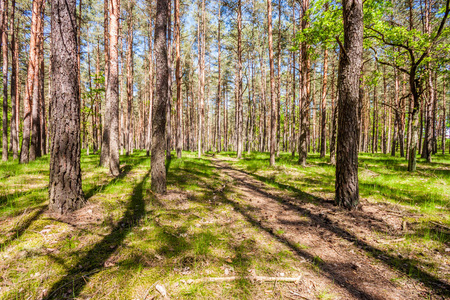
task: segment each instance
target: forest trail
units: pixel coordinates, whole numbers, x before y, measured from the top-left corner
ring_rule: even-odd
[[[230,188],[237,194],[239,199],[230,200],[237,211],[244,215],[251,224],[262,229],[272,238],[288,246],[298,259],[306,264],[298,287],[300,294],[313,296],[311,285],[318,289],[330,291],[334,296],[344,299],[422,299],[433,293],[429,287],[407,276],[403,270],[408,266],[401,260],[399,261],[404,265],[396,270],[390,264],[394,258],[376,248],[375,243],[371,236],[360,238],[374,230],[387,233],[391,236],[396,226],[385,221],[383,216],[378,217],[371,206],[360,211],[348,212],[334,206],[332,202],[321,199],[318,206],[307,199],[312,196],[305,193],[305,200],[292,196],[288,190],[283,191],[271,187],[258,179],[258,176],[233,167],[223,160],[212,157],[211,161],[225,179],[232,182]],[[437,280],[444,291],[448,287],[447,283]],[[420,276],[424,277],[431,276],[425,273]]]

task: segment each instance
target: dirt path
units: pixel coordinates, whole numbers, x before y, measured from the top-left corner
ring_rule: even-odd
[[[401,220],[388,220],[369,207],[362,211],[348,212],[334,206],[329,201],[319,200],[314,204],[298,197],[293,197],[292,193],[270,187],[250,174],[232,167],[224,161],[213,157],[212,162],[225,178],[232,182],[228,188],[237,194],[237,199],[229,200],[234,203],[235,209],[244,215],[252,224],[261,228],[274,238],[288,246],[305,264],[303,281],[306,285],[299,284],[299,290],[303,295],[310,294],[308,285],[317,285],[330,291],[334,298],[348,299],[420,299],[427,297],[440,300],[441,296],[433,295],[433,290],[439,290],[439,286],[431,288],[406,276],[404,272],[412,267],[397,259],[401,266],[396,269],[391,265],[393,258],[376,247],[370,237],[366,240],[360,237],[374,230],[387,233],[391,236],[395,235],[396,230],[401,230]],[[448,284],[437,280],[444,292],[448,288]],[[428,274],[420,274],[422,278]],[[314,266],[309,268],[305,265]]]

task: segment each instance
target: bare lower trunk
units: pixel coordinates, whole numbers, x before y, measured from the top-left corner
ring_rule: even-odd
[[[33,103],[38,101],[33,99],[37,96],[38,89],[34,87],[37,85],[38,75],[38,61],[40,37],[39,33],[41,27],[40,23],[42,22],[41,15],[44,3],[44,0],[33,0],[32,22],[31,26],[30,47],[29,61],[27,73],[27,79],[24,103],[23,134],[20,158],[20,163],[27,163],[35,158],[35,150],[30,150],[31,138],[32,120],[33,116],[36,117],[37,107],[33,107]]]
[[[18,123],[17,121],[18,117],[19,99],[18,88],[19,78],[18,73],[19,53],[18,40],[16,37],[17,30],[14,23],[15,19],[15,0],[12,0],[12,12],[11,16],[12,20],[11,24],[12,29],[11,46],[12,51],[11,82],[11,123],[11,143],[13,155],[13,159],[18,159],[18,148],[19,144],[18,127]]]
[[[52,38],[52,98],[51,113],[52,119],[50,123],[52,127],[51,134],[52,134],[49,191],[49,208],[54,211],[63,214],[77,209],[84,205],[85,201],[82,189],[80,159],[81,148],[80,141],[80,112],[77,52],[77,34],[76,27],[71,22],[75,17],[76,0],[52,0],[51,32]]]
[[[2,21],[0,25],[1,29],[0,30],[2,45],[2,50],[3,62],[2,66],[3,88],[3,107],[2,124],[3,128],[2,141],[2,160],[7,162],[8,158],[8,35],[7,31],[8,15],[8,1],[4,0],[2,4],[4,5],[3,10],[0,12],[3,14]]]
[[[168,10],[168,0],[157,0],[157,7],[155,23],[155,36],[154,36],[156,56],[156,70],[159,70],[156,74],[156,98],[154,103],[153,116],[151,163],[151,190],[157,193],[166,193],[166,179],[165,156],[166,145],[165,142],[166,118],[166,108],[168,92],[168,79],[169,73],[167,51],[167,39],[166,34],[167,30]]]
[[[356,208],[359,203],[358,168],[358,119],[359,81],[362,61],[363,41],[363,12],[361,0],[343,0],[342,4],[343,8],[344,28],[344,47],[340,49],[339,72],[339,110],[337,148],[336,179],[336,196],[335,201],[337,205],[350,209]]]
[[[108,82],[106,94],[107,99],[109,99],[110,108],[109,113],[110,123],[109,146],[109,167],[111,175],[118,176],[120,172],[119,149],[120,145],[119,136],[119,89],[118,66],[118,47],[119,27],[120,5],[119,0],[110,0],[109,7],[110,16],[109,35],[109,53]]]

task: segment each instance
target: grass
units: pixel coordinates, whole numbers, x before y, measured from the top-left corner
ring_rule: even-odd
[[[441,221],[450,224],[450,216],[448,212],[450,208],[450,155],[435,155],[433,164],[419,158],[417,172],[411,173],[407,171],[407,161],[403,158],[379,154],[372,154],[360,153],[359,158],[359,176],[360,198],[405,205],[420,212],[439,215]],[[329,163],[329,158],[320,158],[318,154],[310,154],[308,158],[309,167],[303,168],[298,165],[297,158],[287,153],[281,153],[277,159],[275,168],[269,167],[269,153],[259,153],[244,154],[244,159],[232,162],[234,165],[245,169],[248,173],[256,175],[263,174],[263,176],[256,177],[276,187],[294,190],[299,190],[328,199],[334,199],[334,185],[335,167]],[[220,154],[225,158],[236,156],[232,151]]]
[[[168,195],[156,198],[150,190],[150,161],[144,152],[136,151],[132,156],[121,156],[121,175],[116,178],[109,177],[107,168],[98,167],[98,155],[82,155],[83,189],[89,204],[79,212],[77,220],[58,218],[47,212],[48,194],[49,157],[45,156],[27,165],[22,165],[12,161],[0,163],[0,299],[120,298],[125,299],[143,298],[147,294],[157,296],[154,285],[163,284],[170,295],[186,299],[236,299],[277,298],[278,293],[267,294],[263,291],[275,289],[271,283],[255,285],[244,277],[251,271],[259,275],[274,276],[282,272],[289,276],[298,276],[304,266],[287,246],[247,220],[229,201],[240,202],[239,196],[230,189],[231,182],[220,192],[225,180],[207,156],[198,160],[195,153],[183,152],[183,159],[172,159],[168,167]],[[450,156],[436,156],[435,162],[429,164],[419,160],[417,172],[413,174],[406,172],[406,160],[382,155],[361,154],[360,159],[360,196],[372,203],[391,203],[421,215],[418,219],[406,220],[417,225],[401,242],[381,248],[387,254],[417,258],[416,265],[434,274],[439,274],[439,263],[430,258],[425,248],[442,253],[449,241],[448,234],[437,231],[429,225],[429,221],[438,221],[449,225],[450,173]],[[290,154],[281,153],[274,168],[268,166],[268,153],[251,153],[239,161],[230,159],[236,153],[226,152],[218,156],[278,189],[301,196],[305,200],[315,204],[318,198],[333,199],[335,168],[314,154],[310,155],[307,168],[300,168]],[[219,277],[227,275],[242,276],[237,281],[211,284],[202,283],[188,284],[189,280],[204,277]],[[332,299],[329,288],[315,292],[318,299]],[[324,262],[317,255],[308,267],[315,269]],[[295,247],[305,251],[309,247],[298,242]],[[279,228],[274,234],[280,236],[286,233]],[[384,233],[378,232],[378,238],[386,237]],[[283,289],[283,284],[278,283],[276,289]]]
[[[276,274],[281,271],[287,274],[296,273],[300,265],[286,247],[267,242],[267,236],[257,228],[251,226],[243,217],[233,213],[233,207],[225,202],[224,195],[214,192],[223,185],[218,173],[207,159],[195,159],[195,153],[184,152],[182,159],[173,159],[169,167],[168,180],[169,194],[163,197],[154,197],[150,190],[149,170],[150,162],[143,152],[138,151],[134,155],[121,157],[121,175],[116,178],[109,177],[107,168],[98,167],[98,155],[82,156],[83,189],[89,202],[88,206],[80,211],[79,220],[71,221],[59,219],[45,211],[48,204],[48,156],[26,165],[20,165],[15,162],[2,163],[0,170],[0,269],[0,299],[48,298],[52,299],[93,297],[93,299],[116,298],[126,299],[143,298],[146,293],[158,295],[154,288],[157,283],[163,284],[171,295],[195,299],[204,298],[241,299],[252,298],[260,292],[245,277],[252,268],[260,275]],[[230,275],[243,275],[242,280],[216,284],[211,289],[211,284],[187,284],[179,281],[212,276],[216,277],[225,276],[225,271]]]
[[[403,158],[380,154],[372,154],[360,153],[359,158],[359,180],[360,196],[363,201],[384,207],[388,210],[405,212],[403,218],[410,228],[404,234],[400,233],[404,240],[394,243],[387,243],[377,248],[377,255],[383,252],[389,254],[391,258],[391,265],[401,268],[406,262],[411,266],[408,275],[414,277],[420,277],[416,269],[426,270],[431,274],[450,280],[450,276],[441,267],[446,264],[441,259],[446,258],[450,244],[450,233],[434,226],[433,222],[441,223],[450,227],[450,155],[435,155],[431,164],[422,159],[418,159],[417,172],[411,173],[407,171],[407,161]],[[234,160],[235,152],[225,152],[218,156],[257,179],[262,181],[278,189],[286,191],[302,199],[307,199],[315,205],[320,205],[320,199],[334,200],[334,188],[335,166],[331,165],[328,158],[320,158],[318,154],[309,154],[307,167],[301,167],[297,162],[298,157],[293,157],[288,153],[281,153],[277,159],[274,167],[269,167],[269,153],[245,153],[242,160]],[[392,234],[373,231],[374,239],[392,239]]]

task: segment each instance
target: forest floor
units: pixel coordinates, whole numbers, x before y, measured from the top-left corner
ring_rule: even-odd
[[[132,156],[122,157],[121,175],[116,178],[109,177],[107,168],[98,167],[98,155],[82,156],[83,186],[89,204],[66,218],[48,212],[48,155],[26,166],[14,162],[0,163],[0,299],[162,299],[165,292],[170,299],[444,299],[450,298],[450,156],[437,155],[432,164],[419,161],[417,173],[407,173],[405,159],[378,154],[360,154],[360,179],[361,209],[349,212],[333,205],[334,167],[313,153],[306,168],[299,167],[289,153],[281,153],[274,168],[268,166],[268,153],[251,153],[236,161],[235,153],[209,154],[198,160],[195,153],[183,152],[183,159],[172,159],[168,166],[168,195],[156,196],[150,192],[150,161],[143,152],[135,152]]]

